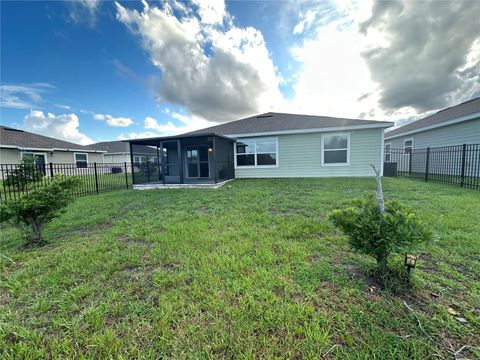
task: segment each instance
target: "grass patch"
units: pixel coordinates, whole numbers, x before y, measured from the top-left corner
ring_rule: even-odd
[[[480,241],[480,192],[396,179],[385,179],[385,195],[412,204],[432,228],[439,240],[422,249],[411,291],[394,292],[376,287],[365,275],[374,264],[368,257],[348,251],[347,240],[324,217],[342,201],[376,189],[374,179],[237,180],[219,189],[181,189],[138,191],[120,191],[80,198],[45,230],[45,238],[51,244],[41,249],[19,250],[22,240],[16,229],[1,228],[0,285],[0,358],[124,357],[155,358],[223,358],[244,357],[317,358],[324,355],[341,358],[434,358],[436,353],[449,356],[441,344],[457,349],[463,345],[480,346]],[[435,342],[430,341],[420,330],[413,314],[404,307],[403,300],[412,307]],[[480,351],[468,348],[461,355],[479,357]],[[460,324],[452,314],[452,310],[468,320],[468,324]]]

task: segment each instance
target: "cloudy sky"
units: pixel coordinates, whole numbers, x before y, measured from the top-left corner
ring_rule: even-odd
[[[233,1],[211,0],[136,2],[84,1],[27,2],[1,2],[1,124],[84,144],[107,140],[175,134],[268,111],[288,112],[404,122],[480,95],[480,1],[408,1],[373,2],[367,1]]]

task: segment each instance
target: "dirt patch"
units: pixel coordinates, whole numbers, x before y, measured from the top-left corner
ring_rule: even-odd
[[[199,214],[205,214],[209,212],[209,207],[205,206],[203,206],[201,207],[196,209],[196,213]]]
[[[370,274],[365,273],[355,265],[351,264],[346,264],[345,266],[344,264],[344,269],[349,276],[353,279],[359,279],[364,281],[368,286],[372,288],[384,289],[384,285],[374,276]]]

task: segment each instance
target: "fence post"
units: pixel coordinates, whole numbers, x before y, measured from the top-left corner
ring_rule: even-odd
[[[54,175],[53,170],[53,166],[52,162],[49,163],[50,172],[50,176],[52,179]]]
[[[126,185],[126,189],[128,189],[128,177],[127,168],[127,164],[128,163],[124,162],[125,176]]]
[[[460,186],[463,187],[464,187],[465,170],[466,156],[466,144],[463,144],[462,149],[462,155],[461,172],[461,181]]]
[[[97,167],[97,163],[95,162],[94,162],[94,170],[95,180],[96,192],[98,195],[99,191],[98,184]]]
[[[430,151],[430,147],[427,147],[426,155],[426,159],[425,174],[425,182],[428,182],[429,168],[429,163]]]

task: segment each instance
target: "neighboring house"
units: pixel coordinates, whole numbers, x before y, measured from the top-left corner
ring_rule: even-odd
[[[400,127],[389,131],[385,131],[385,151],[386,161],[389,161],[390,153],[390,149],[402,149],[407,152],[410,149],[418,149],[430,147],[437,147],[467,144],[480,144],[480,98],[477,98],[442,110],[434,114]]]
[[[90,149],[104,151],[103,156],[103,163],[130,163],[132,159],[131,160],[130,153],[130,148],[129,144],[123,141],[106,141],[85,146]],[[135,149],[137,150],[133,160],[134,162],[139,164],[143,164],[147,162],[157,162],[157,158],[158,156],[156,148],[152,148],[144,146],[140,149]]]
[[[78,167],[85,167],[87,163],[102,162],[102,151],[90,149],[84,146],[61,140],[56,139],[9,127],[0,126],[0,164],[20,164],[23,158],[30,158],[38,165],[50,163],[59,164],[69,164],[76,163]]]
[[[128,140],[133,146],[144,145],[158,148],[162,158],[154,176],[145,173],[145,169],[134,173],[134,184],[153,182],[160,183],[214,183],[233,178],[314,177],[345,177],[372,176],[371,163],[381,169],[383,165],[383,140],[384,130],[394,124],[389,122],[277,113],[266,113],[188,133],[177,136],[146,139]]]

